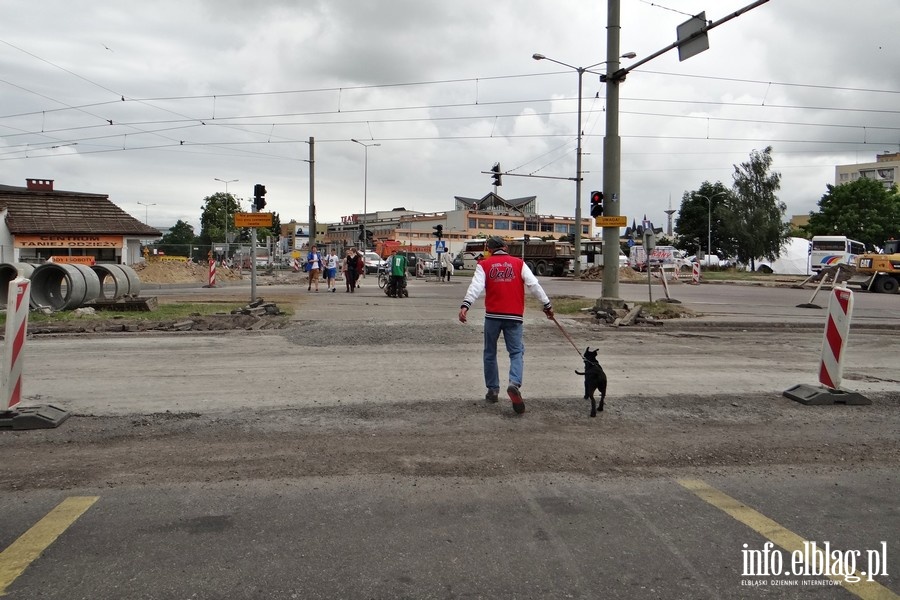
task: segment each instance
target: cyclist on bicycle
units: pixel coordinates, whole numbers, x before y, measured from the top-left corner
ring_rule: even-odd
[[[406,287],[407,260],[405,255],[399,254],[394,250],[388,262],[389,280],[385,290],[386,294],[390,297],[408,297],[408,292]]]

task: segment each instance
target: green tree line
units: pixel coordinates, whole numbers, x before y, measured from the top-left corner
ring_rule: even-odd
[[[785,218],[786,204],[777,198],[782,175],[772,171],[773,157],[770,145],[763,150],[752,152],[748,161],[734,166],[731,188],[720,182],[704,181],[698,189],[684,192],[680,210],[675,225],[678,236],[675,245],[690,254],[709,251],[722,257],[735,259],[755,270],[755,259],[775,260],[789,237],[794,236],[810,238],[816,235],[843,235],[864,243],[869,248],[881,247],[885,239],[900,237],[900,193],[896,185],[889,189],[873,179],[862,178],[837,186],[827,184],[825,193],[818,202],[818,210],[809,213],[809,223],[794,231]]]
[[[219,192],[205,198],[201,207],[200,223],[201,227],[200,233],[196,234],[192,225],[179,219],[174,226],[156,242],[149,247],[170,256],[181,256],[204,259],[209,251],[216,245],[224,245],[227,237],[229,244],[249,243],[251,238],[251,228],[237,228],[233,226],[235,213],[241,212],[239,202],[233,195]],[[273,223],[271,227],[257,227],[257,241],[263,241],[270,235],[277,242],[280,237],[280,219],[278,213],[273,213]]]

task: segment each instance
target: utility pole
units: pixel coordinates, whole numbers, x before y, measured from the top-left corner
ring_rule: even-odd
[[[621,171],[621,140],[619,134],[619,85],[632,70],[675,48],[679,48],[679,59],[684,60],[708,48],[707,32],[716,27],[768,2],[770,0],[757,0],[715,22],[706,23],[705,18],[693,17],[676,30],[678,38],[675,42],[624,69],[620,67],[620,0],[608,0],[607,37],[607,56],[611,58],[607,63],[607,73],[600,78],[606,85],[606,131],[604,139],[603,176],[603,192],[606,199],[604,216],[621,216],[620,195]],[[596,303],[597,308],[621,307],[625,302],[619,298],[619,269],[603,269],[602,296]],[[605,257],[619,255],[618,227],[604,227],[603,231],[603,253]]]
[[[613,75],[620,69],[620,0],[608,0],[607,39],[607,71],[605,84],[606,90],[606,129],[603,146],[603,192],[605,200],[604,216],[619,216],[621,211],[620,198],[621,140],[619,134],[619,82]],[[619,275],[618,268],[604,268],[602,274],[602,294],[597,304],[599,308],[622,307],[624,302],[619,296]],[[604,264],[607,257],[619,257],[619,227],[603,227],[602,232]]]
[[[314,136],[309,138],[309,201],[309,246],[316,245],[316,233],[317,229],[316,224],[315,193],[314,176]]]

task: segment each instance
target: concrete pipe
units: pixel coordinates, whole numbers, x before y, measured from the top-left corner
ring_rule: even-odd
[[[85,265],[45,263],[35,268],[32,274],[31,306],[35,308],[42,307],[48,307],[55,311],[76,309],[86,302],[95,300],[100,295],[100,281],[95,272]]]
[[[97,275],[100,282],[100,294],[98,298],[102,300],[117,300],[129,294],[129,282],[125,272],[118,268],[118,265],[112,264],[98,264],[90,267]]]
[[[6,306],[8,302],[8,294],[9,284],[18,277],[30,278],[34,269],[33,265],[26,263],[17,263],[13,264],[7,263],[0,263],[0,306]]]
[[[85,284],[85,293],[81,305],[97,300],[101,295],[101,286],[100,279],[97,274],[90,266],[79,264],[72,264],[82,276]]]
[[[32,274],[32,282],[30,303],[32,308],[47,307],[55,311],[77,308],[83,302],[85,291],[84,278],[79,271],[69,264],[44,263],[35,268]]]
[[[138,273],[132,268],[126,265],[118,264],[117,266],[125,275],[128,281],[128,288],[127,295],[135,297],[140,294],[142,285]]]

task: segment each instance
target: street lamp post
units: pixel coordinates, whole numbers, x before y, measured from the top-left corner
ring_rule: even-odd
[[[367,144],[355,139],[351,139],[351,141],[364,147],[365,151],[364,165],[364,208],[362,216],[362,236],[363,238],[361,247],[364,253],[365,251],[365,242],[367,203],[367,168],[368,160],[367,156],[369,147],[377,147],[381,145],[380,143],[373,143]]]
[[[581,194],[582,172],[582,93],[583,75],[591,69],[607,62],[602,61],[586,67],[576,67],[535,52],[532,57],[535,60],[546,60],[575,70],[578,74],[577,130],[576,178],[575,227],[574,238],[574,252],[576,259],[574,267],[574,277],[580,277],[581,238],[582,229],[581,218]],[[632,58],[636,56],[632,51],[622,56],[624,58]]]
[[[149,224],[148,223],[148,207],[150,206],[154,206],[157,204],[155,203],[145,203],[138,201],[137,203],[145,207],[145,225]]]
[[[225,258],[228,258],[229,241],[228,236],[228,220],[229,216],[228,213],[230,197],[228,190],[228,184],[239,181],[238,179],[230,180],[225,180],[218,178],[214,178],[214,180],[225,184],[225,194],[226,192],[225,206]]]
[[[706,260],[706,265],[710,266],[710,261],[709,256],[711,252],[711,207],[712,199],[726,194],[726,192],[718,192],[711,197],[708,197],[704,195],[698,193],[694,193],[693,195],[707,200],[708,204],[708,240]]]

